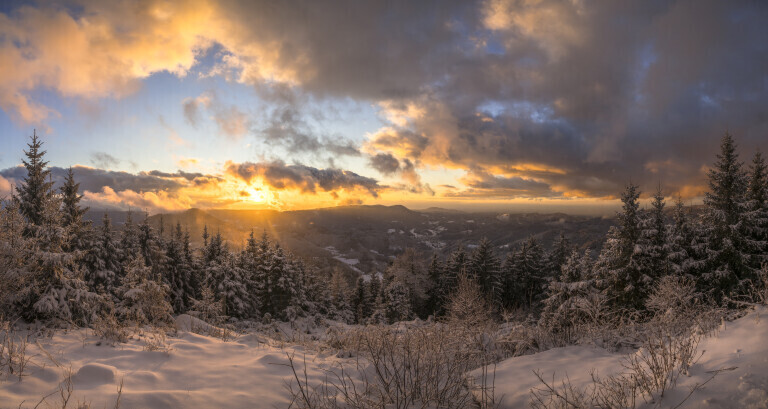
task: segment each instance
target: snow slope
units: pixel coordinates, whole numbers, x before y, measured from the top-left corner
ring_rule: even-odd
[[[0,381],[0,408],[17,408],[23,400],[23,407],[34,407],[43,396],[57,392],[46,400],[50,407],[59,407],[58,388],[66,368],[71,366],[75,392],[70,402],[90,401],[93,407],[114,407],[117,385],[124,379],[120,408],[189,408],[212,407],[243,408],[283,408],[288,406],[289,396],[286,390],[286,382],[293,379],[286,352],[295,354],[297,371],[303,371],[304,350],[300,346],[283,349],[262,343],[263,338],[253,335],[246,335],[227,343],[221,339],[180,331],[177,336],[166,339],[171,352],[145,351],[144,341],[134,340],[116,347],[99,344],[98,339],[79,330],[66,333],[59,332],[51,339],[41,339],[40,343],[62,366],[58,367],[34,344],[28,351],[35,355],[29,373],[21,382],[12,379]],[[309,384],[319,383],[327,369],[340,360],[334,356],[306,352]]]
[[[647,407],[673,408],[683,401],[695,385],[705,383],[712,375],[711,371],[725,369],[693,394],[679,408],[721,408],[768,409],[768,308],[762,307],[737,320],[723,324],[717,332],[699,343],[699,352],[703,352],[701,359],[691,368],[689,377],[682,376],[676,388],[668,393],[658,407],[648,403]],[[590,383],[590,371],[595,368],[601,376],[620,372],[622,354],[615,354],[596,347],[582,346],[571,346],[550,350],[532,355],[508,359],[498,364],[495,377],[496,397],[503,396],[501,408],[529,408],[530,389],[540,385],[533,372],[538,369],[549,383],[554,379],[557,386],[566,375],[574,386],[584,387]],[[472,374],[479,377],[479,373]]]
[[[12,378],[0,379],[0,408],[34,407],[42,397],[54,392],[41,407],[58,407],[58,388],[65,370],[71,366],[75,392],[71,402],[90,401],[93,407],[113,407],[117,385],[124,380],[121,408],[175,408],[198,407],[255,408],[285,408],[290,401],[285,384],[293,378],[285,352],[295,354],[297,370],[303,375],[303,361],[305,354],[309,384],[319,385],[325,374],[324,369],[330,369],[344,360],[329,352],[312,351],[296,346],[269,345],[262,336],[251,334],[228,341],[184,331],[189,328],[189,317],[181,316],[178,335],[166,339],[171,351],[148,351],[143,340],[135,339],[116,347],[108,346],[84,330],[58,332],[51,338],[39,338],[40,346],[30,345],[28,353],[33,357],[26,376],[19,382]],[[669,393],[659,407],[670,408],[681,402],[693,386],[704,382],[712,376],[708,371],[733,368],[718,375],[689,398],[681,408],[768,408],[768,308],[762,307],[738,320],[724,324],[717,334],[702,341],[699,348],[704,354],[697,364],[691,368],[691,376],[681,378],[677,388]],[[539,370],[549,381],[554,373],[556,382],[566,375],[574,385],[586,385],[590,378],[590,370],[595,369],[603,376],[619,370],[622,355],[594,347],[572,346],[502,361],[497,367],[495,381],[497,397],[503,395],[502,408],[528,408],[529,390],[539,384],[532,371]]]

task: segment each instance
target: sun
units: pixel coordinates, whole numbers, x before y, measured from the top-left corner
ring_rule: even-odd
[[[245,198],[246,201],[259,204],[266,203],[268,198],[267,194],[263,188],[248,187],[245,191],[247,195]]]

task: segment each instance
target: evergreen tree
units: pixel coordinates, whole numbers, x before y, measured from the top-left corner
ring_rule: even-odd
[[[674,223],[670,227],[668,238],[668,257],[671,269],[674,274],[679,276],[683,276],[696,282],[706,267],[706,247],[705,238],[700,227],[691,218],[681,198],[678,196],[673,214]]]
[[[441,305],[445,305],[451,295],[455,290],[458,279],[461,274],[467,275],[467,267],[469,262],[468,257],[463,247],[460,246],[458,249],[450,254],[446,263],[442,271],[443,273],[438,282],[439,292],[441,299]]]
[[[440,315],[444,312],[443,297],[442,299],[441,292],[440,282],[444,272],[444,268],[436,253],[433,253],[427,272],[429,283],[427,294],[427,303],[426,308],[427,314]],[[376,293],[371,293],[375,297]]]
[[[248,298],[247,289],[244,283],[242,269],[237,265],[236,261],[227,250],[219,232],[212,236],[206,251],[203,286],[212,289],[217,300],[221,300],[224,306],[224,315],[239,318],[245,318],[251,313]]]
[[[708,289],[717,300],[732,293],[743,293],[749,285],[749,281],[754,277],[754,272],[749,266],[749,257],[744,225],[746,206],[745,194],[748,186],[747,177],[738,158],[735,142],[730,134],[726,133],[721,142],[721,150],[714,165],[708,172],[710,190],[706,195],[704,201],[706,208],[705,218],[707,239],[707,270],[702,276],[704,286]]]
[[[71,166],[67,173],[64,184],[60,189],[62,200],[62,205],[63,217],[62,221],[63,225],[68,231],[69,242],[65,244],[65,249],[72,251],[80,251],[85,250],[88,246],[88,240],[90,224],[85,222],[83,217],[90,208],[79,206],[83,196],[79,194],[79,183],[75,183],[74,174]]]
[[[546,260],[546,266],[545,271],[548,277],[557,278],[560,274],[562,267],[570,256],[573,250],[570,242],[563,232],[561,231],[559,236],[554,240],[551,251],[548,254]]]
[[[540,323],[554,333],[560,335],[566,343],[572,342],[573,331],[581,323],[593,317],[588,317],[588,312],[583,311],[583,306],[589,303],[589,299],[598,295],[599,291],[594,286],[594,280],[591,279],[593,266],[592,259],[588,251],[582,255],[574,251],[567,259],[562,268],[562,273],[548,284],[547,294],[540,319]]]
[[[166,259],[163,275],[164,283],[168,286],[170,301],[175,313],[180,313],[184,312],[189,308],[191,300],[196,295],[192,286],[192,269],[184,249],[184,236],[180,225],[178,222],[176,228],[174,235],[166,243],[165,251]]]
[[[329,293],[332,306],[330,313],[331,318],[337,320],[347,323],[353,322],[354,318],[349,301],[349,292],[347,280],[342,270],[335,268],[332,273],[330,283]]]
[[[748,265],[753,271],[759,270],[768,259],[768,177],[764,160],[759,150],[754,156],[749,173],[749,182],[746,200],[746,211],[744,215],[744,227],[747,251],[749,255]]]
[[[271,305],[273,316],[282,318],[286,318],[286,311],[289,306],[293,305],[299,293],[297,278],[285,253],[280,246],[276,246],[269,260],[269,273],[270,277],[269,281],[271,285],[269,289]]]
[[[509,256],[505,264],[504,302],[506,306],[530,308],[535,307],[543,296],[546,285],[546,280],[544,276],[543,250],[537,240],[532,236],[522,243],[515,253]]]
[[[404,252],[395,258],[391,266],[386,270],[385,277],[388,281],[397,280],[409,288],[410,304],[413,312],[419,316],[426,318],[428,312],[426,307],[427,301],[427,290],[429,286],[429,279],[425,273],[420,257],[413,248],[406,248]]]
[[[642,290],[645,286],[641,281],[641,273],[636,264],[631,262],[641,231],[640,224],[639,201],[640,192],[636,185],[630,183],[622,194],[621,199],[623,204],[622,211],[618,214],[619,224],[618,228],[611,228],[595,267],[598,280],[596,284],[602,289],[613,303],[620,308],[634,308],[643,307]]]
[[[145,214],[145,218],[139,226],[139,245],[141,256],[144,260],[144,264],[152,268],[152,273],[154,277],[157,277],[164,258],[163,250],[159,243],[159,239],[150,225],[148,217]]]
[[[503,295],[502,293],[504,285],[501,273],[501,265],[499,260],[494,253],[491,242],[484,237],[473,253],[469,263],[469,276],[476,280],[480,286],[482,293],[485,295],[487,303],[494,306],[498,306]]]
[[[120,241],[120,247],[123,257],[123,261],[126,265],[133,261],[134,258],[139,258],[143,261],[141,245],[139,238],[140,234],[139,229],[133,221],[133,212],[129,209],[121,234]]]
[[[370,286],[362,276],[357,279],[356,286],[351,302],[351,303],[355,316],[355,322],[362,325],[371,315],[373,311],[373,301],[370,292]]]
[[[119,318],[140,325],[166,326],[173,321],[171,314],[174,310],[168,300],[169,287],[152,279],[151,268],[144,265],[143,261],[139,258],[134,257],[126,269],[126,274],[121,285],[116,290],[118,301],[116,309]]]
[[[117,242],[114,237],[109,216],[105,213],[102,220],[102,225],[98,232],[92,247],[87,257],[88,271],[88,283],[95,291],[101,294],[114,294],[114,291],[119,284],[122,268],[120,263],[121,253]]]
[[[654,195],[651,203],[652,209],[641,219],[640,228],[640,234],[633,253],[627,270],[633,272],[637,277],[633,282],[632,290],[635,294],[628,296],[633,302],[635,308],[642,308],[645,304],[645,300],[652,290],[654,282],[664,276],[671,274],[673,270],[669,260],[668,233],[664,212],[665,202],[660,187]]]
[[[53,183],[50,179],[50,171],[47,167],[48,162],[43,159],[46,151],[41,150],[42,142],[34,132],[31,141],[27,145],[29,150],[23,151],[27,159],[22,161],[27,173],[21,184],[16,189],[17,197],[20,203],[20,210],[23,216],[33,225],[40,225],[43,221],[43,215],[44,207],[52,194]]]
[[[48,195],[43,202],[37,225],[29,225],[33,243],[25,263],[25,288],[19,301],[23,302],[22,317],[28,320],[42,319],[47,320],[53,319],[85,326],[94,319],[107,302],[111,301],[89,290],[71,254],[64,252],[63,245],[68,242],[67,230],[62,227],[61,202],[57,196]]]
[[[399,321],[403,321],[411,319],[413,313],[410,301],[411,297],[409,293],[410,292],[408,286],[404,283],[398,280],[394,280],[386,287],[384,299],[386,316],[389,323],[394,323]]]

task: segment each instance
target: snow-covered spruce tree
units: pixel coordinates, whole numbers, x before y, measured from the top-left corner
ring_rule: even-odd
[[[246,243],[245,247],[239,256],[238,264],[243,271],[243,277],[249,297],[248,301],[251,306],[252,313],[256,316],[261,316],[266,312],[262,303],[262,296],[265,291],[265,274],[260,270],[264,267],[260,264],[264,262],[262,256],[264,249],[270,247],[265,241],[263,247],[256,240],[252,229]]]
[[[637,186],[630,183],[621,195],[622,207],[622,212],[618,213],[619,227],[611,228],[606,236],[606,240],[595,266],[597,283],[617,308],[643,308],[643,300],[638,295],[643,287],[640,282],[639,270],[630,264],[631,259],[641,232],[640,227],[639,197],[640,193]]]
[[[392,265],[385,271],[385,279],[388,281],[396,280],[402,282],[409,290],[410,300],[409,300],[413,313],[425,319],[428,314],[426,307],[427,299],[428,278],[425,272],[420,257],[414,249],[410,248],[406,248],[404,252],[394,259]]]
[[[671,274],[673,269],[669,259],[668,232],[664,212],[665,202],[660,186],[653,198],[650,211],[644,213],[640,221],[640,233],[628,266],[626,271],[636,278],[632,283],[631,289],[627,288],[628,294],[628,300],[632,300],[632,308],[644,309],[646,299],[656,281],[661,277]]]
[[[133,212],[129,209],[126,216],[126,220],[123,226],[120,237],[120,246],[122,257],[121,262],[127,264],[131,262],[134,257],[142,257],[142,253],[140,241],[140,232],[138,227],[133,220]]]
[[[365,278],[361,276],[357,280],[355,289],[351,300],[351,304],[355,317],[355,323],[362,324],[370,317],[373,310],[373,300],[370,293],[370,287]]]
[[[299,278],[297,273],[284,250],[277,244],[269,259],[269,269],[271,288],[270,286],[271,304],[273,317],[278,317],[285,320],[287,317],[287,309],[290,307],[300,308],[299,301],[301,292]],[[295,312],[291,315],[295,315],[296,311]]]
[[[48,162],[43,159],[46,151],[41,150],[42,142],[36,135],[34,131],[30,143],[27,144],[29,150],[23,151],[27,159],[22,161],[27,173],[21,184],[16,187],[17,198],[20,204],[20,210],[22,214],[30,223],[30,227],[34,225],[39,225],[43,223],[43,212],[47,202],[52,194],[53,183],[50,179],[50,171],[47,167]]]
[[[675,275],[687,277],[695,282],[699,279],[706,266],[706,245],[701,226],[692,218],[689,211],[685,206],[682,198],[678,197],[673,213],[673,224],[669,227],[668,244],[668,257],[672,271]]]
[[[544,307],[540,319],[540,323],[567,343],[571,342],[574,330],[579,324],[591,319],[581,306],[587,303],[590,297],[596,296],[599,292],[595,286],[592,277],[593,262],[588,250],[583,254],[573,251],[566,261],[561,270],[561,274],[549,283],[547,291],[547,296],[543,302]]]
[[[747,198],[744,227],[747,244],[747,251],[750,257],[748,263],[750,268],[754,271],[759,270],[764,263],[768,262],[768,176],[766,173],[766,165],[761,153],[757,151],[754,156],[749,171],[749,181],[747,193]]]
[[[707,267],[700,280],[700,289],[720,301],[724,296],[738,295],[746,293],[756,272],[749,265],[749,251],[745,233],[745,215],[747,208],[745,193],[748,187],[747,176],[738,157],[735,143],[731,135],[726,133],[722,139],[720,152],[715,163],[708,173],[710,190],[706,195],[704,201],[706,210],[704,216],[707,241]]]
[[[546,280],[544,276],[543,251],[537,240],[532,236],[522,243],[514,254],[510,256],[505,264],[504,301],[505,306],[510,307],[532,308],[537,306],[544,294],[546,286]]]
[[[324,316],[329,316],[334,308],[333,306],[328,277],[317,269],[313,268],[307,268],[303,274],[304,280],[303,286],[305,297],[305,311],[309,314]]]
[[[250,286],[254,289],[257,300],[254,304],[259,306],[261,314],[269,314],[274,317],[275,312],[274,301],[272,296],[273,276],[271,270],[273,253],[274,249],[265,230],[262,234],[261,238],[255,247],[253,264],[254,270],[250,272],[249,278]]]
[[[190,301],[194,296],[194,289],[192,286],[192,268],[186,255],[184,249],[184,235],[182,231],[180,223],[177,223],[175,231],[169,240],[165,240],[165,250],[166,258],[165,267],[162,272],[163,281],[169,287],[169,295],[173,311],[177,313],[183,313],[188,309]]]
[[[444,310],[443,298],[441,295],[440,281],[443,274],[444,267],[440,261],[437,254],[433,253],[430,263],[427,270],[427,274],[429,281],[429,286],[427,292],[427,301],[426,308],[427,314],[438,316],[443,314]]]
[[[34,251],[33,239],[24,235],[28,223],[22,215],[20,211],[19,201],[14,199],[5,199],[0,204],[0,309],[6,317],[15,317],[21,314],[19,308],[24,307],[27,299],[31,297],[26,293],[33,290],[30,286],[32,275],[28,270],[29,254]]]
[[[399,321],[403,321],[411,319],[413,314],[410,292],[407,284],[397,279],[393,279],[389,284],[384,291],[385,314],[389,323],[394,323]]]
[[[338,268],[334,268],[331,277],[329,291],[332,307],[329,313],[330,318],[336,320],[347,323],[352,323],[354,320],[354,316],[349,303],[349,285],[343,271]]]
[[[563,232],[561,231],[559,236],[555,240],[550,251],[546,256],[545,271],[546,276],[556,278],[560,275],[561,269],[571,255],[573,249],[570,242]]]
[[[191,290],[191,298],[196,298],[200,297],[203,279],[199,259],[196,255],[191,246],[191,238],[188,230],[185,230],[182,240],[182,250],[184,259],[190,269],[190,280],[189,287]]]
[[[109,216],[105,213],[102,219],[102,225],[98,230],[95,239],[91,248],[87,255],[87,273],[86,277],[90,287],[100,294],[112,295],[119,284],[122,268],[120,263],[121,253],[118,242],[115,238],[113,233]]]
[[[137,325],[166,326],[172,322],[173,309],[168,300],[169,289],[166,284],[156,281],[152,276],[151,268],[146,266],[141,258],[137,254],[126,268],[126,272],[121,284],[115,291],[117,296],[116,313],[119,318]]]
[[[161,277],[166,262],[166,258],[161,239],[153,230],[149,223],[149,219],[145,214],[145,218],[139,226],[139,244],[141,255],[144,260],[145,265],[151,267],[153,278]]]
[[[64,252],[63,245],[68,242],[68,231],[62,226],[61,199],[50,192],[44,199],[39,219],[39,224],[28,226],[33,242],[32,251],[28,252],[25,268],[29,275],[25,281],[26,288],[22,303],[22,316],[28,320],[39,319],[86,325],[94,319],[110,299],[90,291],[76,263],[76,254]]]
[[[439,292],[441,299],[441,304],[444,306],[447,302],[451,294],[455,291],[456,285],[458,281],[458,277],[463,274],[467,274],[467,269],[469,261],[469,257],[462,246],[461,246],[450,254],[442,270],[442,274],[438,282]]]
[[[503,295],[504,283],[501,270],[501,263],[494,253],[492,244],[487,238],[483,238],[478,246],[472,254],[469,262],[468,275],[477,281],[489,305],[496,307],[500,307],[501,302]]]
[[[225,322],[227,318],[223,311],[225,310],[223,300],[217,300],[214,292],[210,287],[203,285],[200,291],[200,295],[199,299],[193,299],[191,303],[191,310],[190,314],[212,325],[219,325]]]
[[[224,315],[237,318],[244,318],[250,315],[250,305],[247,301],[248,297],[247,290],[243,278],[243,271],[239,267],[235,259],[226,248],[219,232],[216,235],[212,236],[208,246],[205,250],[204,280],[203,285],[212,289],[217,300],[222,300],[224,307]]]
[[[70,167],[65,178],[64,184],[60,189],[62,204],[63,219],[62,222],[64,228],[68,230],[68,241],[64,247],[67,251],[84,251],[90,246],[91,226],[90,222],[86,222],[83,217],[90,208],[79,206],[83,196],[79,194],[79,183],[76,183],[72,168]]]

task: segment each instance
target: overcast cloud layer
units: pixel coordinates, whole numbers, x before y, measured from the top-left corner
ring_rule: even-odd
[[[756,147],[768,150],[768,3],[753,1],[582,1],[514,0],[462,1],[253,1],[107,2],[83,0],[62,5],[24,6],[0,17],[0,107],[20,122],[39,123],[58,114],[34,97],[36,89],[52,89],[64,96],[91,99],[124,97],[142,86],[142,80],[162,70],[184,77],[213,46],[221,48],[208,75],[240,82],[271,103],[266,122],[257,122],[242,109],[222,102],[212,93],[179,102],[178,108],[193,127],[210,116],[230,141],[252,138],[296,152],[365,158],[368,176],[342,169],[319,170],[285,162],[231,164],[225,172],[247,179],[256,173],[277,189],[290,186],[312,193],[350,185],[376,196],[380,188],[373,175],[402,178],[403,188],[418,194],[436,194],[422,178],[423,169],[461,169],[465,175],[439,194],[452,197],[508,198],[607,197],[615,195],[630,179],[651,190],[660,180],[669,195],[699,196],[704,188],[704,169],[713,160],[720,136],[728,129],[748,155]],[[387,125],[356,143],[329,132],[317,133],[306,124],[314,104],[329,100],[348,100],[375,105]],[[147,190],[168,188],[177,179],[152,179],[147,172],[130,181],[143,186],[120,186],[119,177],[106,184],[113,189]],[[91,163],[104,168],[121,159],[95,152]]]

